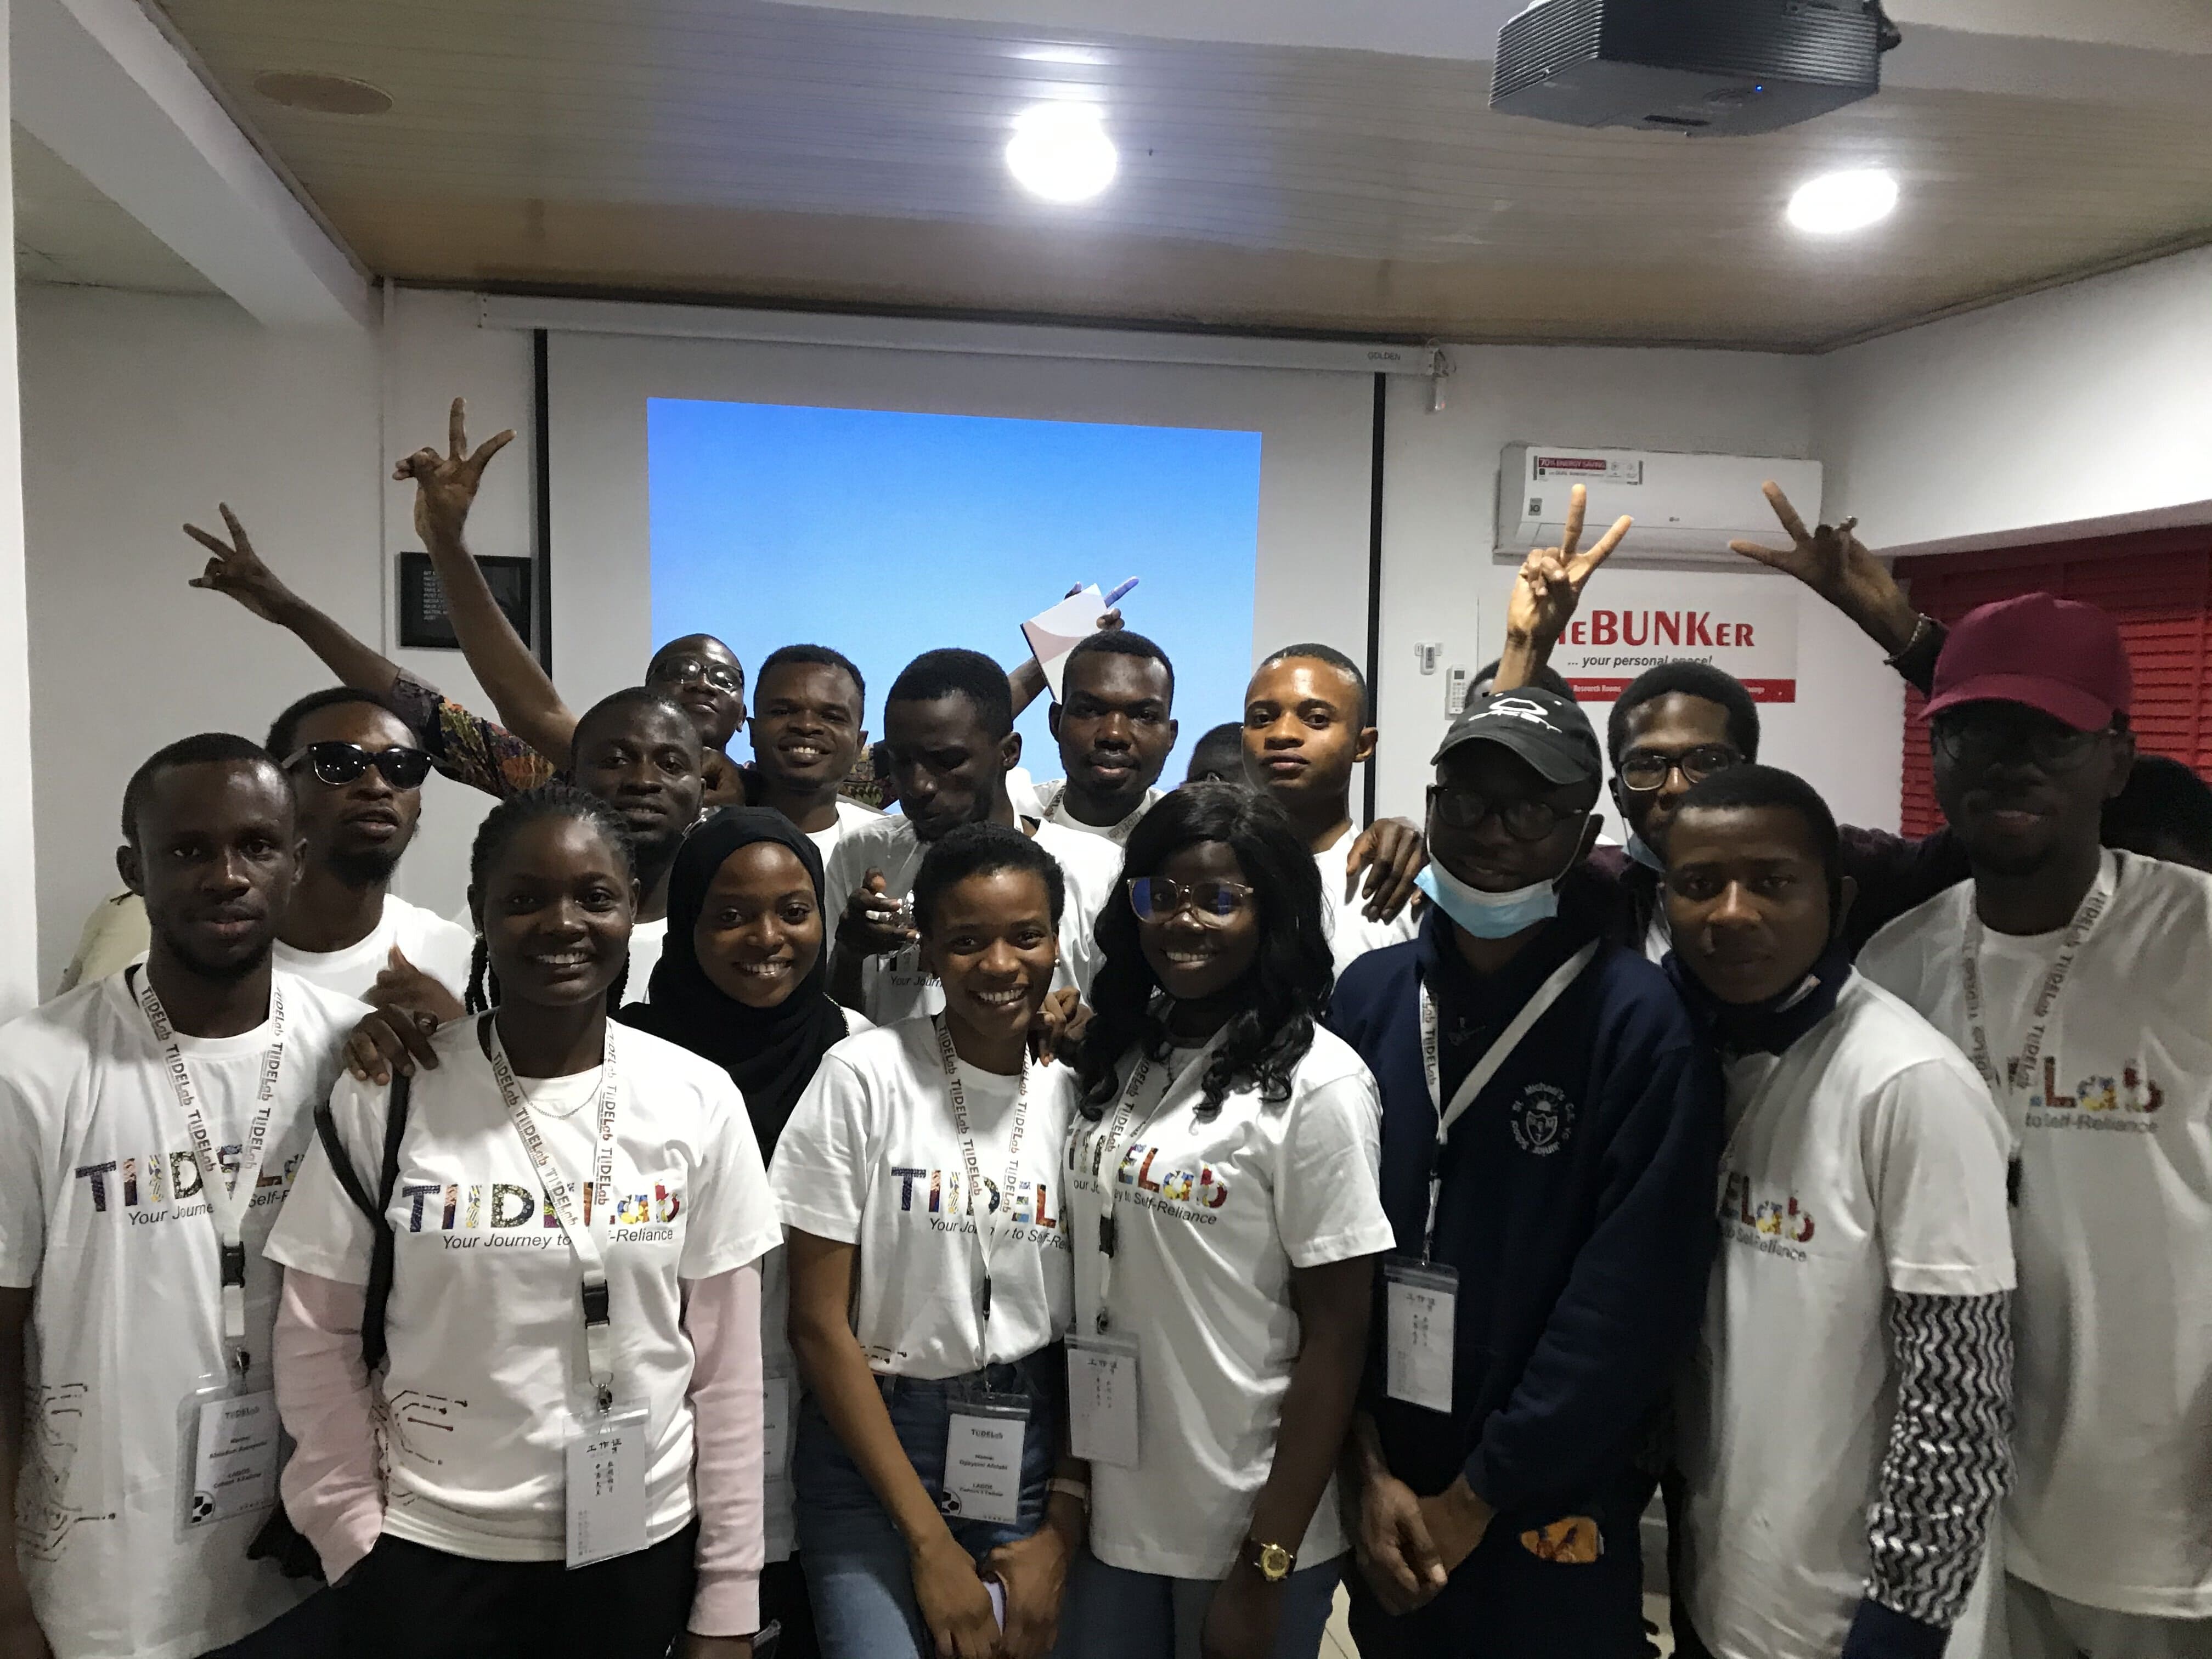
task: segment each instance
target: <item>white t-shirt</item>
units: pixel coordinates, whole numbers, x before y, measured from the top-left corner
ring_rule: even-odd
[[[805,833],[816,848],[826,867],[838,844],[855,825],[866,823],[884,817],[884,813],[840,796],[836,802],[836,822],[826,830]]]
[[[465,997],[471,964],[474,933],[388,893],[385,897],[379,925],[360,942],[337,951],[315,952],[297,950],[279,941],[273,949],[277,968],[348,997],[364,998],[389,962],[389,951],[396,945],[413,965],[434,976],[457,999]]]
[[[468,1019],[447,1025],[434,1038],[442,1064],[416,1075],[389,1221],[397,1234],[394,1284],[386,1315],[391,1361],[380,1386],[387,1413],[387,1533],[467,1559],[557,1560],[564,1554],[565,1442],[590,1390],[575,1261]],[[704,1280],[758,1260],[781,1240],[755,1139],[738,1091],[721,1069],[651,1035],[624,1027],[615,1031],[619,1099],[612,1218],[594,1215],[610,1279],[617,1398],[648,1407],[647,1535],[658,1542],[692,1519],[691,1344],[682,1326],[682,1281]],[[268,1249],[286,1267],[347,1284],[367,1282],[374,1236],[316,1149]],[[572,1183],[588,1185],[598,1123],[600,1069],[562,1079],[518,1079],[553,1158]],[[358,1174],[371,1181],[380,1163],[388,1091],[345,1078],[332,1095],[332,1115]]]
[[[1232,1569],[1249,1530],[1253,1504],[1273,1464],[1282,1404],[1300,1345],[1301,1326],[1291,1297],[1291,1272],[1389,1250],[1394,1233],[1379,1200],[1380,1097],[1367,1068],[1349,1045],[1319,1028],[1285,1103],[1267,1105],[1252,1086],[1227,1094],[1211,1119],[1200,1116],[1202,1069],[1191,1066],[1198,1051],[1176,1051],[1165,1064],[1178,1085],[1146,1121],[1164,1067],[1154,1066],[1106,1178],[1118,1206],[1117,1251],[1111,1285],[1110,1332],[1139,1342],[1139,1464],[1133,1468],[1094,1464],[1091,1547],[1103,1562],[1131,1571],[1216,1580]],[[1067,1212],[1074,1236],[1078,1333],[1095,1331],[1101,1286],[1099,1164],[1119,1098],[1096,1123],[1080,1118],[1070,1139]],[[1319,1565],[1346,1549],[1334,1476],[1296,1552],[1301,1565]],[[1128,1056],[1120,1070],[1125,1087],[1136,1060]]]
[[[1419,932],[1419,916],[1411,902],[1392,921],[1371,921],[1364,914],[1368,900],[1364,891],[1367,872],[1362,872],[1352,897],[1346,898],[1346,860],[1360,830],[1354,826],[1328,848],[1314,854],[1322,883],[1322,920],[1330,941],[1335,970],[1340,975],[1351,963],[1367,952],[1413,939]]]
[[[1073,1296],[1060,1169],[1077,1091],[1073,1073],[1065,1064],[1032,1065],[1018,1177],[1009,1206],[1004,1193],[1019,1080],[962,1065],[960,1072],[984,1198],[973,1200],[933,1020],[919,1018],[854,1036],[830,1050],[779,1139],[769,1178],[786,1226],[860,1249],[853,1328],[874,1370],[934,1380],[974,1372],[984,1362],[978,1224],[990,1220],[997,1229],[989,1246],[993,1294],[988,1361],[1016,1362],[1060,1340],[1071,1317]]]
[[[1139,806],[1111,826],[1093,825],[1076,817],[1067,807],[1066,779],[1057,779],[1034,787],[1033,795],[1038,810],[1027,815],[1071,830],[1109,840],[1118,847],[1125,847],[1133,829],[1162,798],[1164,793],[1155,787],[1147,790]]]
[[[1854,973],[1829,1015],[1782,1054],[1733,1057],[1726,1065],[1729,1139],[1718,1178],[1722,1249],[1715,1263],[1697,1358],[1681,1391],[1680,1444],[1688,1493],[1683,1567],[1694,1626],[1718,1659],[1830,1659],[1843,1648],[1870,1565],[1865,1534],[1897,1400],[1883,1318],[1888,1294],[1981,1297],[2011,1290],[2014,1273],[2005,1193],[2009,1135],[1978,1076],[1955,1047],[1898,999]]]
[[[1073,987],[1086,995],[1099,962],[1092,934],[1096,918],[1119,884],[1122,863],[1121,848],[1100,836],[1072,831],[1048,822],[1039,823],[1033,840],[1053,855],[1065,875],[1065,897],[1059,933],[1060,956],[1053,982],[1054,989]],[[901,899],[909,894],[927,850],[906,817],[884,815],[851,830],[841,842],[826,871],[825,894],[832,927],[871,869],[882,872],[890,896]],[[921,963],[919,948],[912,946],[868,959],[862,965],[864,1010],[871,1021],[881,1026],[942,1011],[942,993]]]
[[[10,1150],[0,1176],[0,1284],[35,1287],[27,1347],[27,1410],[15,1546],[36,1612],[58,1659],[185,1659],[237,1641],[288,1610],[312,1587],[245,1555],[269,1511],[206,1524],[189,1542],[178,1540],[180,1407],[198,1384],[224,1376],[218,1237],[204,1202],[185,1120],[136,996],[122,974],[84,986],[0,1028],[0,1142]],[[279,973],[287,1025],[257,1194],[244,1223],[249,1389],[266,1389],[280,1274],[262,1255],[277,1209],[314,1136],[312,1114],[339,1070],[341,1042],[367,1010],[362,1005]],[[252,1118],[271,1031],[268,1024],[234,1038],[179,1040],[216,1145],[232,1158]]]
[[[2212,877],[2172,864],[2107,851],[2100,872],[2113,897],[2080,951],[2051,1017],[2034,1077],[2002,1106],[2019,1158],[2019,1203],[2012,1211],[2020,1283],[2014,1310],[2017,1482],[2006,1506],[2006,1570],[2058,1596],[2094,1607],[2172,1620],[2212,1617]],[[1902,997],[1971,1054],[1960,964],[1972,884],[1961,884],[1889,924],[1865,948],[1860,970]],[[1991,1054],[2002,1079],[2021,1048],[2063,932],[2027,939],[1986,932],[1979,961]]]
[[[664,951],[669,923],[665,916],[656,921],[635,922],[630,936],[629,968],[623,992],[623,1001],[649,1002],[652,975]]]

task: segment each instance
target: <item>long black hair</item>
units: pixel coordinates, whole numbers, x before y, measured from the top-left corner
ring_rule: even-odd
[[[610,805],[572,784],[555,783],[530,789],[500,801],[483,820],[472,846],[470,865],[470,893],[477,926],[465,1004],[467,1012],[478,1014],[495,1006],[500,999],[500,984],[489,968],[487,937],[480,910],[487,872],[519,830],[529,824],[552,818],[569,817],[590,825],[620,857],[625,872],[634,883],[636,878],[635,848],[624,821]],[[627,962],[609,989],[606,1004],[611,1012],[620,1007],[628,975]]]
[[[1323,920],[1322,881],[1315,858],[1283,811],[1269,795],[1221,783],[1188,785],[1163,798],[1137,824],[1126,848],[1123,881],[1157,873],[1176,852],[1198,843],[1221,842],[1230,847],[1254,891],[1261,935],[1258,952],[1243,983],[1245,1003],[1225,1027],[1203,1081],[1202,1114],[1211,1114],[1240,1079],[1256,1085],[1262,1102],[1278,1105],[1289,1100],[1292,1074],[1311,1048],[1316,1018],[1324,1012],[1334,982],[1333,960]],[[1116,1096],[1121,1058],[1139,1044],[1152,1059],[1164,1059],[1171,1046],[1164,1024],[1152,1012],[1159,985],[1140,947],[1139,925],[1123,884],[1108,902],[1096,923],[1095,939],[1104,962],[1091,988],[1092,1020],[1079,1061],[1084,1113],[1095,1121]]]

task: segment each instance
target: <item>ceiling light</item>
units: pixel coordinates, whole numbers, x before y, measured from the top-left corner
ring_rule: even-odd
[[[1068,204],[1087,201],[1103,191],[1116,175],[1117,151],[1105,132],[1099,111],[1089,104],[1061,101],[1036,105],[1018,115],[1006,153],[1006,163],[1018,182],[1034,195],[1051,202]]]
[[[1788,207],[1788,221],[1799,230],[1814,234],[1837,234],[1862,229],[1887,217],[1896,207],[1899,192],[1896,178],[1883,169],[1840,171],[1815,178],[1797,189]]]
[[[325,73],[306,71],[284,72],[272,71],[258,75],[253,83],[256,91],[264,98],[284,106],[325,113],[374,117],[387,112],[394,104],[390,94],[364,81]]]
[[[1099,49],[1062,44],[1037,44],[1018,49],[1013,55],[1021,60],[1041,63],[1091,66],[1107,66],[1113,61],[1108,53]]]

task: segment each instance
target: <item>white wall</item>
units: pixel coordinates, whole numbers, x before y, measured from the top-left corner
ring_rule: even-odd
[[[0,799],[0,856],[13,868],[36,867],[34,761],[30,739],[33,716],[27,659],[27,628],[20,434],[20,390],[13,371],[17,355],[17,319],[12,289],[0,295],[0,775],[16,781]],[[40,987],[37,975],[38,917],[34,897],[16,883],[0,906],[0,1016],[8,1018],[36,1002]],[[0,163],[9,163],[11,137],[8,0],[0,0]],[[14,208],[12,193],[0,192],[0,246],[14,246]]]
[[[511,424],[523,436],[490,470],[472,528],[477,552],[527,550],[532,496],[528,337],[478,328],[471,295],[399,293],[379,337],[275,334],[226,301],[33,287],[24,289],[22,385],[40,864],[40,982],[50,987],[90,905],[112,885],[116,806],[128,770],[161,742],[216,726],[258,734],[282,704],[330,678],[303,647],[222,599],[185,586],[202,561],[176,526],[230,501],[269,559],[301,593],[380,647],[388,646],[388,555],[412,544],[409,495],[387,476],[394,455],[443,437],[449,398],[470,398],[472,438]],[[1416,814],[1442,715],[1443,679],[1413,671],[1413,640],[1443,638],[1445,662],[1476,666],[1495,654],[1510,569],[1492,562],[1498,452],[1515,438],[1800,455],[1814,452],[1823,361],[1739,353],[1459,347],[1448,410],[1431,414],[1425,382],[1393,381],[1389,414],[1381,704],[1385,735],[1379,775],[1382,810]],[[1800,605],[1800,703],[1766,708],[1770,757],[1808,772],[1850,822],[1892,826],[1897,815],[1899,690],[1871,646],[1809,599]],[[439,780],[429,786],[424,832],[397,882],[404,896],[447,909],[459,903],[479,799]],[[411,653],[400,660],[472,706],[489,708],[457,653]],[[1850,451],[1865,488],[1887,487],[1922,462],[1860,447]],[[589,665],[556,650],[562,684]],[[571,639],[580,618],[568,612],[556,634]],[[1364,537],[1342,556],[1364,562]]]
[[[1431,413],[1426,383],[1394,380],[1388,413],[1378,807],[1418,817],[1431,753],[1444,726],[1445,669],[1456,663],[1474,671],[1498,655],[1512,568],[1493,562],[1498,452],[1514,440],[1802,457],[1812,453],[1819,359],[1756,354],[1613,349],[1459,347],[1444,411]],[[1799,594],[1798,702],[1763,707],[1764,758],[1802,772],[1817,784],[1844,822],[1894,829],[1899,814],[1901,688],[1874,646],[1818,599]],[[1435,676],[1419,675],[1413,654],[1416,640],[1443,640],[1444,653]],[[1688,595],[1713,577],[1692,571],[1680,576]],[[1591,706],[1601,735],[1610,705]]]
[[[186,520],[218,528],[217,501],[230,502],[270,564],[306,598],[380,647],[386,634],[380,516],[389,516],[394,550],[410,539],[408,494],[392,483],[379,411],[386,370],[374,336],[361,333],[277,333],[261,327],[228,301],[27,285],[21,289],[21,381],[40,925],[39,984],[50,990],[94,902],[113,887],[120,789],[133,767],[161,744],[203,729],[234,729],[257,738],[285,702],[332,679],[306,648],[223,598],[186,587],[204,558],[178,527]],[[406,447],[444,440],[446,398],[465,392],[487,420],[524,428],[524,439],[488,477],[478,529],[483,551],[526,548],[529,494],[527,338],[477,331],[472,302],[451,295],[402,295],[392,333],[392,430]],[[448,910],[461,902],[467,842],[483,801],[440,779],[427,793],[424,833],[396,883],[403,896]],[[465,699],[481,698],[456,653],[411,653],[400,659]]]
[[[2212,520],[2212,249],[2202,249],[1876,340],[1821,359],[1816,447],[1828,462],[1831,506],[1859,515],[1870,545],[1892,549],[1993,542],[2083,531],[2101,520],[2118,529]]]

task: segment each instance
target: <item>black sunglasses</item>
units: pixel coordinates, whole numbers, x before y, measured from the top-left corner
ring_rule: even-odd
[[[330,740],[307,744],[284,760],[283,768],[288,772],[296,769],[303,761],[310,765],[318,781],[332,787],[342,787],[360,779],[373,764],[393,789],[413,790],[421,787],[432,766],[432,757],[422,749],[395,746],[374,752],[350,741]]]

